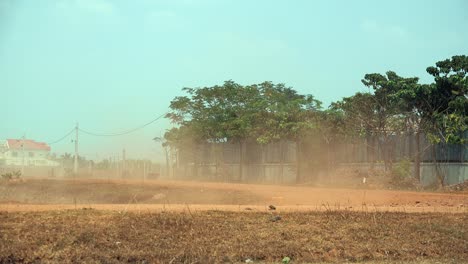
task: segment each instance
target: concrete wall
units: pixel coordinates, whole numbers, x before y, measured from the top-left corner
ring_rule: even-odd
[[[444,176],[445,174],[445,179],[444,181],[446,185],[451,185],[463,182],[468,180],[468,163],[446,163],[444,164],[440,164],[440,169]],[[435,164],[429,163],[422,163],[421,166],[421,183],[425,186],[437,183],[437,179],[436,168]]]
[[[451,185],[461,183],[468,180],[468,163],[440,163],[440,169],[445,177],[444,181],[445,185]],[[427,186],[438,183],[435,164],[431,163],[421,163],[420,174],[421,183],[423,186]],[[364,170],[370,169],[370,163],[347,163],[338,165],[342,167],[358,168]],[[383,170],[385,165],[379,163],[374,164],[374,168]],[[413,163],[411,163],[411,170],[413,171],[414,167]]]

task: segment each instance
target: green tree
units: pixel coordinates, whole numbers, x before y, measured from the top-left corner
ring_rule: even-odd
[[[434,84],[427,88],[431,90],[428,97],[424,98],[426,102],[420,105],[427,110],[430,127],[429,131],[435,139],[436,143],[442,142],[447,143],[466,143],[466,139],[460,134],[467,130],[468,116],[468,79],[467,75],[468,69],[468,56],[460,55],[462,56],[453,56],[452,58],[437,62],[435,67],[432,66],[427,68],[427,72],[434,77]]]
[[[295,141],[296,145],[297,175],[297,181],[301,181],[303,177],[301,169],[302,167],[302,156],[301,152],[302,138],[316,126],[314,117],[321,108],[321,102],[317,100],[311,95],[303,95],[299,94],[293,89],[282,84],[274,84],[270,82],[265,82],[257,86],[261,95],[257,103],[260,107],[255,124],[254,129],[254,134],[257,141],[262,145],[273,142],[278,142],[280,147],[280,161],[281,175],[283,175],[284,166],[285,140]]]
[[[422,134],[426,131],[431,114],[429,109],[423,106],[429,101],[427,99],[432,96],[432,90],[429,85],[422,85],[417,83],[417,80],[402,86],[395,96],[402,101],[401,108],[406,118],[406,123],[410,133],[414,133],[415,142],[414,153],[414,167],[413,171],[415,179],[420,180],[420,174],[421,154],[425,152],[425,149],[421,149],[421,145],[420,142]]]
[[[468,68],[468,56],[460,55],[462,56],[453,56],[452,58],[437,62],[435,67],[433,66],[426,68],[427,72],[434,77],[434,83],[430,85],[425,86],[426,92],[424,97],[419,97],[419,108],[425,113],[424,117],[426,120],[426,131],[428,138],[433,145],[432,150],[432,155],[440,185],[444,185],[446,175],[442,170],[437,156],[436,145],[440,147],[442,156],[442,160],[447,158],[447,152],[448,144],[461,144],[465,145],[467,141],[463,134],[468,128],[468,80],[467,76]]]
[[[245,86],[240,85],[232,81],[226,81],[223,85],[210,87],[196,88],[186,88],[182,89],[189,95],[175,98],[170,104],[171,112],[166,115],[178,127],[168,132],[165,136],[168,143],[173,145],[187,135],[191,141],[199,143],[204,142],[220,143],[225,142],[238,143],[240,150],[240,163],[242,168],[245,142],[251,140],[263,144],[285,140],[298,140],[303,131],[311,127],[310,113],[320,107],[320,102],[309,95],[300,95],[293,89],[282,84],[274,84],[270,82]]]
[[[327,169],[327,173],[330,177],[330,171],[333,164],[336,159],[333,149],[338,143],[342,142],[346,135],[345,123],[344,114],[342,110],[338,108],[337,109],[333,103],[330,108],[322,111],[315,112],[315,127],[314,131],[319,134],[322,139],[326,145],[326,151]]]
[[[396,95],[401,88],[409,83],[417,82],[418,78],[404,78],[391,71],[389,71],[384,75],[376,73],[370,74],[366,74],[362,82],[366,86],[372,89],[373,98],[374,102],[371,106],[374,113],[373,133],[378,139],[378,143],[382,153],[386,170],[391,171],[393,165],[395,138],[404,130],[405,118],[402,112],[402,102]]]
[[[351,142],[359,138],[365,138],[366,140],[367,150],[371,164],[372,169],[373,168],[376,154],[375,138],[378,134],[376,132],[376,128],[378,125],[378,120],[376,112],[376,102],[371,93],[361,93],[359,92],[352,96],[344,98],[340,101],[332,103],[331,108],[342,112],[343,137],[346,142]]]
[[[241,176],[242,178],[243,148],[245,143],[253,134],[253,126],[260,109],[260,96],[259,91],[256,86],[242,86],[232,81],[226,81],[222,86],[218,86],[198,88],[184,88],[183,90],[188,93],[188,96],[178,97],[173,100],[170,105],[172,112],[167,115],[179,127],[172,130],[165,136],[169,144],[190,140],[194,144],[205,142],[219,143],[223,142],[238,143],[240,151]],[[219,144],[215,144],[216,169],[218,170],[220,151]]]
[[[408,78],[400,86],[394,98],[396,100],[401,100],[400,108],[406,117],[416,135],[416,150],[414,166],[414,175],[419,180],[421,153],[426,150],[420,150],[420,134],[424,132],[432,145],[432,152],[433,162],[436,167],[437,176],[440,184],[444,183],[445,176],[440,167],[436,153],[437,144],[442,150],[441,154],[446,155],[447,148],[447,144],[465,144],[467,139],[463,137],[463,132],[467,130],[467,114],[468,110],[467,93],[467,79],[466,74],[468,67],[468,60],[466,56],[454,56],[450,59],[445,60],[436,63],[436,67],[428,67],[427,72],[433,76],[435,82],[431,84],[417,84],[417,78]]]

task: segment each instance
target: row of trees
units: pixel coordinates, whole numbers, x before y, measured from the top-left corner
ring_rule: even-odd
[[[360,137],[377,138],[376,142],[370,139],[369,150],[381,149],[386,170],[391,170],[393,162],[393,141],[396,135],[407,133],[416,135],[416,149],[420,150],[419,143],[420,135],[425,135],[432,144],[435,153],[435,145],[466,144],[466,139],[462,133],[467,130],[468,96],[468,56],[453,56],[452,58],[437,62],[434,66],[428,67],[427,72],[434,77],[434,82],[429,84],[420,84],[417,77],[404,78],[391,70],[385,74],[374,73],[365,75],[361,82],[368,88],[368,92],[359,92],[352,96],[333,103],[326,109],[322,108],[321,102],[311,95],[302,95],[286,85],[269,82],[244,86],[232,81],[226,81],[223,85],[199,88],[183,88],[187,95],[174,98],[170,105],[171,110],[167,115],[176,126],[164,135],[165,147],[179,148],[188,143],[217,142],[230,142],[242,145],[252,140],[262,144],[284,140],[292,140],[301,145],[300,141],[310,135],[320,136],[327,146],[340,142],[344,142]],[[419,178],[420,154],[418,150],[414,158],[415,170],[415,177]]]

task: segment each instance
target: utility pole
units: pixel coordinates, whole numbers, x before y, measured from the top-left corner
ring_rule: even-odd
[[[146,164],[146,160],[143,160],[143,182],[145,182],[146,178],[146,171],[147,167]]]
[[[22,138],[21,142],[22,156],[22,163],[21,172],[21,176],[24,176],[25,170],[25,156],[24,147],[25,139],[25,135],[23,135]]]
[[[124,148],[122,151],[122,178],[126,177],[126,173],[127,175],[126,171],[127,167],[126,169],[126,152]]]
[[[78,173],[78,133],[79,127],[78,123],[76,123],[75,132],[75,149],[74,166],[74,175],[76,176]]]

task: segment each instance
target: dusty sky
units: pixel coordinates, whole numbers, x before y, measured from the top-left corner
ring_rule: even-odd
[[[420,76],[423,82],[431,81],[424,69],[437,61],[458,54],[468,54],[468,2],[463,0],[433,1],[356,1],[186,0],[137,0],[133,1],[87,0],[0,0],[0,95],[3,117],[0,123],[0,139],[26,137],[40,141],[51,142],[63,136],[79,122],[81,128],[95,132],[118,132],[127,130],[145,123],[167,111],[170,100],[181,93],[181,88],[220,84],[229,78],[242,84],[258,83],[267,80],[286,83],[302,93],[314,95],[326,104],[365,89],[359,81],[365,73],[393,70],[404,76]],[[171,124],[166,120],[161,120],[141,130],[121,137],[96,137],[80,134],[80,153],[91,159],[99,159],[118,156],[125,147],[129,157],[159,159],[162,151],[151,139],[163,133]],[[70,136],[51,147],[53,152],[74,152]]]

